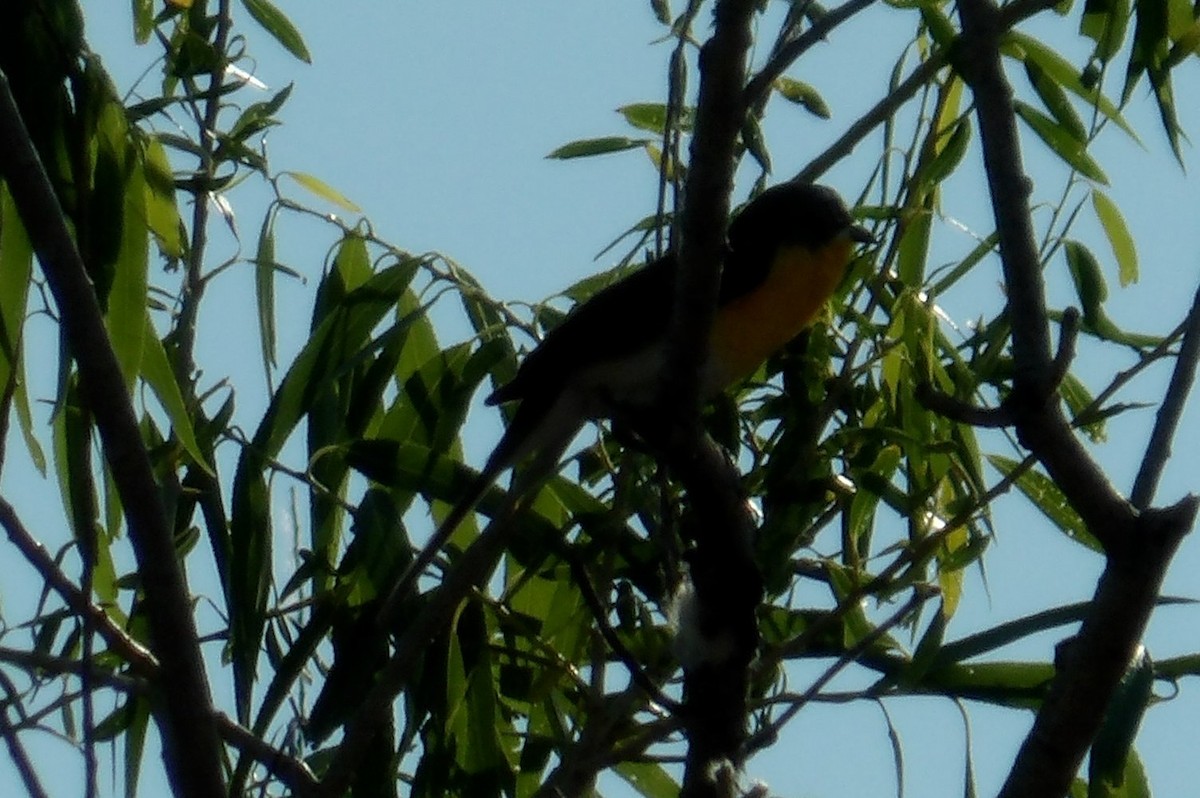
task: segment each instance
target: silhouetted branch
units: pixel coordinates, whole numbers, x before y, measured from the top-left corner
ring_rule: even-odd
[[[1033,184],[1023,172],[1011,90],[1003,74],[998,46],[1006,17],[990,0],[964,0],[958,5],[964,32],[954,65],[972,87],[1005,278],[1015,366],[1012,394],[1006,403],[1012,413],[1020,442],[1035,455],[1105,549],[1108,562],[1078,636],[1060,647],[1056,676],[1001,792],[1001,798],[1059,798],[1066,794],[1101,724],[1109,702],[1138,647],[1169,561],[1194,521],[1198,501],[1190,496],[1171,508],[1137,512],[1111,485],[1069,426],[1053,389],[1071,359],[1065,349],[1052,359],[1044,288],[1028,200]]]
[[[714,8],[714,31],[699,55],[700,84],[680,228],[679,270],[676,280],[666,364],[660,389],[660,407],[680,422],[674,425],[671,437],[681,445],[668,446],[668,463],[683,477],[694,522],[690,526],[696,545],[690,564],[695,618],[700,628],[687,631],[718,643],[700,662],[684,662],[685,728],[689,744],[681,793],[682,798],[727,798],[733,794],[730,774],[739,765],[747,713],[748,669],[758,646],[755,612],[762,591],[752,546],[755,523],[744,504],[738,471],[705,435],[699,425],[699,385],[717,302],[738,134],[746,118],[745,85],[756,0],[719,0]]]
[[[1174,370],[1162,405],[1157,415],[1155,425],[1132,490],[1131,499],[1133,506],[1139,510],[1145,509],[1153,500],[1157,485],[1172,449],[1171,443],[1195,378],[1197,362],[1200,357],[1200,289],[1198,289],[1186,321],[1185,332]]]
[[[159,693],[157,717],[162,734],[168,774],[178,795],[206,798],[224,793],[220,748],[187,589],[150,461],[142,442],[140,429],[101,315],[97,299],[44,168],[20,116],[6,76],[0,73],[0,173],[7,183],[59,309],[62,327],[80,373],[82,391],[103,443],[105,457],[120,496],[140,574],[155,652],[161,664],[163,684],[170,686]]]
[[[273,747],[222,713],[215,713],[215,719],[221,737],[232,746],[260,763],[300,798],[312,798],[318,795],[318,783],[314,775],[305,763]]]
[[[769,92],[774,82],[778,78],[805,52],[816,43],[825,39],[826,35],[838,26],[875,2],[875,0],[850,0],[842,5],[823,14],[803,33],[783,46],[746,85],[744,96],[744,103],[747,108],[760,102]]]

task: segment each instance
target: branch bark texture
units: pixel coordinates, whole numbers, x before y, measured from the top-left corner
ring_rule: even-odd
[[[1059,798],[1066,794],[1103,721],[1106,708],[1138,648],[1170,559],[1195,520],[1197,501],[1191,496],[1170,508],[1139,513],[1111,484],[1069,427],[1056,392],[1063,369],[1053,356],[1043,282],[1029,205],[1032,183],[1023,169],[1011,88],[1003,73],[998,44],[1009,19],[991,0],[964,0],[958,5],[964,32],[952,55],[953,63],[973,89],[985,166],[997,228],[1012,331],[1015,367],[1012,395],[1007,403],[1021,443],[1035,455],[1106,550],[1107,565],[1079,634],[1060,648],[1055,679],[1000,794],[1002,798]]]
[[[123,378],[108,338],[97,299],[44,168],[20,116],[6,76],[0,73],[0,175],[7,182],[57,305],[71,351],[80,372],[82,390],[101,437],[105,455],[121,499],[146,598],[145,606],[162,672],[156,702],[161,710],[156,716],[164,742],[167,769],[176,795],[204,798],[224,794],[220,746],[186,583],[176,553],[157,485]]]
[[[684,723],[689,743],[681,795],[685,798],[725,798],[735,791],[733,774],[741,763],[745,738],[748,669],[758,644],[755,610],[761,598],[761,582],[753,557],[754,522],[744,503],[738,470],[700,430],[698,397],[700,376],[716,309],[738,134],[747,116],[746,88],[752,19],[757,3],[752,0],[725,0],[715,5],[713,34],[701,49],[699,94],[680,232],[680,268],[677,279],[662,407],[683,418],[681,446],[671,446],[670,463],[683,478],[691,507],[686,530],[696,545],[689,561],[697,628],[689,631],[712,643],[711,655],[698,662],[684,663]]]

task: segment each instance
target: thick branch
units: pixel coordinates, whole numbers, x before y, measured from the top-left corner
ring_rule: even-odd
[[[735,142],[747,110],[742,98],[748,51],[752,41],[750,21],[756,4],[753,0],[726,0],[715,7],[715,32],[702,48],[699,58],[701,77],[681,222],[680,268],[677,276],[666,379],[662,386],[664,407],[686,411],[690,426],[697,424],[699,376],[707,353],[707,337],[715,315],[735,161]]]
[[[105,329],[97,299],[45,171],[26,130],[10,90],[7,77],[0,73],[0,174],[6,180],[59,309],[62,325],[80,373],[82,389],[104,445],[104,453],[124,507],[131,541],[138,564],[155,651],[162,665],[161,712],[157,716],[163,738],[168,772],[177,794],[205,798],[224,793],[220,748],[187,589],[148,456],[142,442],[138,422]]]
[[[1001,68],[998,44],[1004,20],[991,0],[969,0],[960,6],[964,34],[957,51],[956,65],[973,89],[986,171],[995,217],[1008,303],[1015,366],[1013,396],[1009,404],[1022,444],[1035,453],[1099,541],[1106,546],[1114,545],[1122,525],[1132,520],[1132,508],[1113,487],[1070,428],[1055,394],[1054,383],[1060,368],[1053,358],[1043,278],[1029,204],[1032,184],[1023,169],[1011,90]]]
[[[1070,355],[1052,359],[1045,294],[1028,201],[1032,186],[1022,167],[1011,90],[1002,71],[997,41],[1007,19],[991,0],[962,0],[959,5],[964,31],[954,63],[974,92],[985,166],[996,220],[1012,330],[1015,366],[1013,393],[1007,403],[1021,441],[1040,461],[1107,552],[1108,563],[1079,634],[1060,649],[1056,677],[1002,791],[1000,798],[1058,798],[1066,794],[1103,720],[1109,702],[1138,647],[1171,557],[1194,522],[1198,501],[1191,496],[1171,508],[1138,513],[1117,493],[1069,427],[1054,390]]]
[[[684,476],[694,521],[688,524],[696,547],[690,562],[697,628],[687,632],[718,644],[698,662],[685,663],[685,725],[689,744],[681,797],[688,798],[719,798],[733,794],[733,780],[729,777],[740,760],[747,713],[748,668],[757,647],[756,607],[761,598],[761,583],[753,557],[754,522],[743,502],[738,471],[699,430],[699,380],[707,354],[707,339],[714,320],[734,169],[737,135],[746,118],[745,85],[753,13],[758,3],[753,0],[723,0],[715,6],[715,30],[700,52],[700,85],[681,225],[680,268],[677,278],[661,407],[683,420],[679,447],[670,446],[672,465]]]

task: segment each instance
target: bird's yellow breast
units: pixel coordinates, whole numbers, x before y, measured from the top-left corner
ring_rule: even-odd
[[[810,325],[843,277],[853,246],[851,241],[840,239],[816,249],[797,245],[779,249],[763,284],[751,292],[728,303],[718,310],[710,341],[710,377],[714,389],[720,390],[749,375],[773,353]]]

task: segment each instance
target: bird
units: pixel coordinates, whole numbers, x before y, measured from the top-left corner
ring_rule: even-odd
[[[520,497],[537,481],[553,473],[567,447],[585,421],[653,407],[667,355],[667,338],[678,259],[667,254],[603,289],[570,311],[524,358],[512,380],[496,388],[485,400],[487,405],[518,403],[508,426],[479,473],[414,561],[404,570],[385,606],[391,607],[421,573],[501,474],[527,460],[531,462],[514,481],[510,495]],[[856,244],[874,243],[874,236],[855,220],[835,190],[823,185],[790,181],[767,188],[745,205],[728,226],[716,313],[699,382],[701,400],[709,400],[755,371],[767,358],[811,324],[844,277]]]

